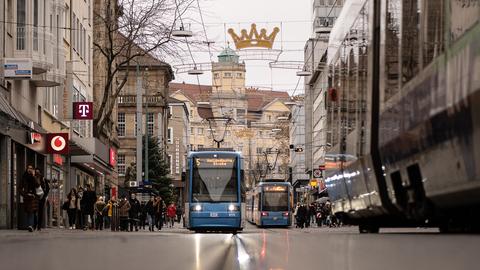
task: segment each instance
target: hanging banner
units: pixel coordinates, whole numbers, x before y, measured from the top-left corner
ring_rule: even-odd
[[[69,153],[68,140],[69,134],[67,133],[51,133],[46,135],[46,152],[49,154],[56,154],[65,155]]]

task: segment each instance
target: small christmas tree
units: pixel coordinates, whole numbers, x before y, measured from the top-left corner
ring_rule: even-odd
[[[172,201],[172,193],[170,187],[172,180],[168,175],[170,174],[170,166],[166,160],[159,143],[157,139],[151,136],[148,136],[148,180],[152,186],[155,191],[167,202]],[[128,180],[133,181],[136,176],[136,164],[132,162],[131,167],[127,168],[126,177],[126,181]],[[142,171],[145,171],[145,137],[144,135],[143,140],[142,154],[143,160]]]

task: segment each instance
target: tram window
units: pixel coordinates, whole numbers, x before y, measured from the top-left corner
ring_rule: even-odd
[[[417,163],[407,167],[407,171],[410,183],[410,188],[413,189],[414,193],[414,201],[417,202],[423,200],[425,193],[423,185],[423,181],[420,167]]]
[[[447,1],[449,2],[450,20],[449,24],[450,28],[450,35],[453,41],[457,40],[460,37],[480,20],[480,4],[476,1]]]
[[[196,158],[193,160],[194,164],[192,179],[192,200],[196,202],[229,202],[238,201],[238,185],[236,159],[227,157],[219,157],[218,159],[214,158]]]
[[[419,70],[419,14],[419,0],[404,0],[402,6],[402,42],[401,50],[402,54],[401,58],[402,72],[402,84],[405,84],[418,74]]]
[[[431,0],[423,0],[422,17],[422,22],[421,20],[423,35],[423,65],[426,66],[427,65],[444,50],[444,27],[445,9],[444,5],[445,1]]]
[[[396,200],[398,205],[402,207],[406,207],[408,200],[407,194],[402,182],[402,179],[400,171],[396,171],[390,174],[390,176],[394,191]]]
[[[385,36],[384,59],[383,59],[385,71],[383,74],[384,88],[384,101],[386,101],[399,91],[399,50],[401,22],[401,15],[399,7],[401,6],[401,0],[388,0],[386,17],[385,22]]]

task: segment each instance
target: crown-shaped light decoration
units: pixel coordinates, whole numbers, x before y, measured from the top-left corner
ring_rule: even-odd
[[[242,29],[240,37],[236,34],[232,28],[229,29],[228,32],[231,36],[234,42],[237,49],[241,49],[251,47],[261,47],[271,49],[273,45],[276,36],[280,30],[278,27],[275,27],[270,35],[267,36],[267,30],[264,28],[260,29],[260,35],[256,28],[256,24],[252,24],[250,32],[248,35],[246,29]]]

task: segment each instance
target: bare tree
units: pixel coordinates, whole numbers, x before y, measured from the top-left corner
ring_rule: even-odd
[[[137,60],[148,54],[162,60],[164,55],[174,56],[179,54],[182,50],[181,44],[186,42],[186,39],[179,39],[172,36],[172,31],[181,25],[181,16],[194,8],[195,0],[95,0],[94,19],[94,37],[93,41],[95,62],[94,73],[96,91],[104,91],[101,95],[96,94],[97,101],[93,126],[94,137],[98,137],[101,133],[111,137],[113,126],[111,118],[118,97],[126,83],[130,75],[128,67],[136,64]]]

